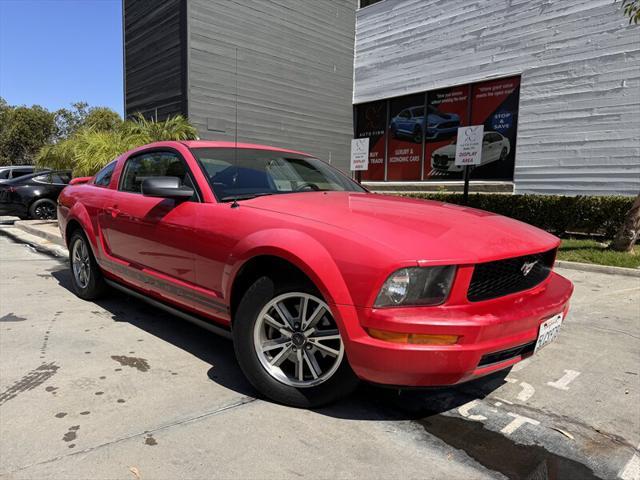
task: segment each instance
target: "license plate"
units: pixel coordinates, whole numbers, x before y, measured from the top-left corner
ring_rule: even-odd
[[[539,328],[539,332],[535,348],[534,353],[555,340],[559,333],[563,318],[562,312],[548,319],[541,324]]]

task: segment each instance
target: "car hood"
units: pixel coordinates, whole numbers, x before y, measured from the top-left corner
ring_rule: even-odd
[[[537,228],[510,218],[471,208],[445,203],[366,193],[338,192],[304,192],[260,197],[242,202],[243,206],[270,211],[289,216],[313,221],[338,228],[356,241],[376,244],[387,253],[394,249],[399,261],[414,260],[426,265],[432,263],[464,264],[475,263],[549,250],[560,244],[558,238]]]
[[[437,149],[432,153],[434,154],[443,155],[451,157],[455,157],[456,145],[454,144],[449,144]]]

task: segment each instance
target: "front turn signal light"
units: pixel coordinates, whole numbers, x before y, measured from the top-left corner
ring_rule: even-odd
[[[394,332],[370,328],[367,330],[370,336],[377,339],[394,343],[432,345],[452,345],[457,343],[460,337],[456,335],[443,335],[421,334]]]

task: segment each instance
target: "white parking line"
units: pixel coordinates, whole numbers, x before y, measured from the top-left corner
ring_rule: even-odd
[[[622,480],[640,480],[640,457],[638,454],[634,453],[632,457],[618,475]],[[640,445],[638,445],[637,449],[640,450]]]
[[[553,382],[547,382],[547,386],[548,385],[561,390],[569,390],[568,385],[580,375],[580,372],[572,370],[564,370],[565,374],[559,379]]]
[[[527,423],[534,425],[539,425],[540,423],[539,421],[526,417],[513,413],[509,412],[508,415],[515,418],[511,422],[502,429],[501,428],[501,432],[506,435],[509,435],[516,431],[519,427]]]

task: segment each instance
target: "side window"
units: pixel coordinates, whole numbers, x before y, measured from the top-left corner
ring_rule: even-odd
[[[14,169],[12,172],[12,178],[16,178],[29,174],[33,173],[33,169]]]
[[[65,185],[69,183],[71,179],[71,177],[70,173],[66,172],[55,172],[51,174],[51,183],[54,184],[63,184]]]
[[[94,185],[96,185],[104,187],[108,187],[110,183],[116,165],[116,161],[112,161],[111,163],[106,166],[100,171],[95,175],[94,181]]]
[[[9,174],[10,170],[8,169],[4,170],[0,170],[0,179],[7,179],[9,178]]]
[[[141,193],[142,182],[147,178],[161,176],[171,176],[180,178],[182,184],[189,187],[194,188],[194,184],[191,178],[186,165],[182,159],[175,152],[153,152],[129,158],[125,164],[120,186],[120,190],[133,193]]]
[[[33,178],[33,180],[42,183],[51,183],[51,178],[50,174],[47,173],[47,174],[40,175]]]

